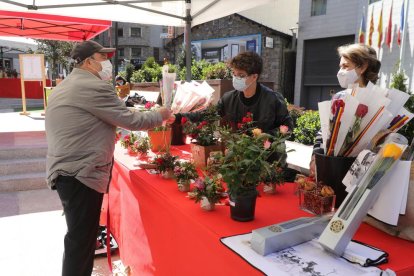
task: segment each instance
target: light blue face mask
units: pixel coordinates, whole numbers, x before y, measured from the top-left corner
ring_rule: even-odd
[[[234,76],[233,77],[233,81],[232,81],[234,89],[238,90],[239,91],[243,91],[247,89],[249,85],[246,85],[246,77],[242,78],[241,78]]]

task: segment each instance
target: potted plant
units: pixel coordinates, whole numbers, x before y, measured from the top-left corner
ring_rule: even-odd
[[[149,152],[150,146],[150,142],[148,137],[143,137],[141,136],[140,138],[135,141],[133,147],[134,149],[137,153],[139,158],[145,158],[147,155],[148,150]]]
[[[256,186],[272,172],[272,165],[266,161],[271,155],[276,153],[282,156],[286,153],[285,141],[288,136],[283,133],[274,136],[266,133],[262,133],[261,129],[255,129],[233,133],[227,133],[225,138],[226,144],[226,151],[219,170],[223,178],[227,185],[227,189],[229,196],[231,218],[238,221],[249,221],[254,219],[255,208],[257,193]],[[285,131],[286,126],[281,126],[281,130]],[[247,135],[250,131],[253,135]]]
[[[137,153],[135,146],[134,148],[134,144],[138,139],[138,137],[134,132],[130,131],[130,133],[122,138],[120,143],[123,148],[127,149],[128,154],[132,155],[136,155]]]
[[[284,179],[282,166],[281,166],[280,162],[276,161],[272,163],[270,167],[270,171],[264,176],[262,180],[263,186],[263,192],[267,194],[275,194],[276,192],[276,186],[281,185],[284,183]]]
[[[203,210],[210,211],[215,210],[215,204],[220,201],[221,195],[223,191],[223,188],[219,179],[217,178],[211,178],[207,176],[204,178],[197,178],[194,183],[194,188],[192,194],[195,198],[196,203],[200,202],[200,206]]]
[[[152,163],[156,165],[157,166],[157,170],[163,177],[168,179],[174,177],[174,173],[173,170],[175,166],[175,163],[178,158],[178,156],[172,156],[170,152],[166,152],[166,153],[159,155],[155,157]]]
[[[170,128],[166,126],[161,126],[150,130],[148,130],[148,136],[150,140],[151,146],[151,150],[157,152],[166,152],[169,150],[171,143],[171,128]]]
[[[195,165],[198,167],[206,167],[207,163],[207,159],[209,156],[210,152],[218,151],[222,150],[222,147],[218,140],[216,133],[219,117],[215,106],[210,106],[207,110],[202,113],[202,120],[196,122],[192,122],[185,117],[182,117],[181,122],[183,126],[183,132],[188,135],[191,139],[191,149]]]
[[[184,161],[184,162],[177,161],[175,164],[174,171],[174,175],[177,181],[178,186],[178,190],[182,192],[188,192],[190,189],[190,181],[195,179],[199,176],[198,175],[195,165],[193,163]]]

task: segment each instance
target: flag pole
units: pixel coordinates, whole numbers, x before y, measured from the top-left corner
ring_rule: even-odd
[[[405,45],[405,40],[407,25],[407,18],[409,6],[409,2],[411,1],[406,1],[404,0],[403,2],[405,6],[404,7],[404,14],[403,31],[401,41],[400,54],[399,61],[399,71],[401,74],[403,67],[403,61]]]

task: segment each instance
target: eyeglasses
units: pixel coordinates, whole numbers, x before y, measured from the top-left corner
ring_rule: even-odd
[[[233,72],[232,76],[237,79],[239,80],[249,77],[247,76],[251,76],[249,74],[245,75],[241,74],[243,75],[235,75]]]

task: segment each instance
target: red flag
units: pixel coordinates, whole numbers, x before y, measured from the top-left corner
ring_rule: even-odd
[[[378,48],[380,48],[382,43],[383,33],[382,15],[383,11],[383,7],[381,7],[381,10],[379,20],[378,26],[377,30],[379,34],[378,39]]]
[[[374,25],[373,12],[373,8],[372,10],[370,24],[369,30],[368,41],[368,45],[371,46],[372,44],[372,37],[374,30]]]
[[[363,11],[362,18],[359,31],[359,43],[365,43],[365,35],[366,29],[365,16]]]
[[[390,48],[391,48],[392,34],[392,17],[393,1],[392,3],[390,13],[388,25],[387,29],[386,42],[387,46]]]
[[[400,21],[400,26],[398,30],[397,42],[399,46],[400,44],[401,46],[402,34],[404,27],[404,17],[405,13],[404,10],[405,1],[403,1],[401,10]]]

